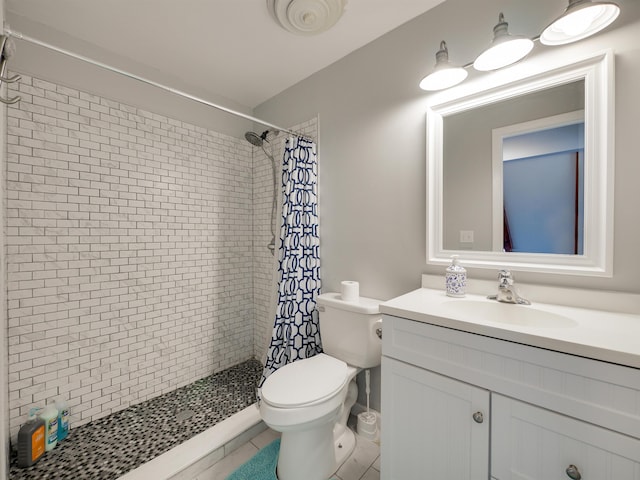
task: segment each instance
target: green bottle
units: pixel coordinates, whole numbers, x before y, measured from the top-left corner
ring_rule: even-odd
[[[49,403],[39,416],[45,422],[45,451],[51,451],[57,444],[58,413],[57,409],[55,407],[54,403]]]

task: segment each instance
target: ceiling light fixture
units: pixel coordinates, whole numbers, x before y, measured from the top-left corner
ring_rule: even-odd
[[[528,55],[533,48],[534,44],[531,39],[521,36],[514,36],[508,33],[508,24],[504,19],[503,13],[499,13],[499,23],[494,28],[494,38],[489,48],[479,55],[473,63],[475,69],[481,71],[489,71],[499,69],[515,63]]]
[[[604,1],[580,0],[569,0],[569,4],[564,13],[548,26],[542,33],[540,37],[541,43],[545,45],[561,45],[577,41],[588,37],[602,30],[612,23],[618,16],[620,12],[620,8],[615,3]]]
[[[433,69],[432,73],[423,78],[419,85],[422,90],[433,91],[449,88],[462,82],[468,75],[467,71],[462,67],[456,67],[449,62],[448,51],[445,40],[440,43],[440,49],[436,54],[436,63]]]
[[[431,91],[442,90],[457,85],[466,79],[467,75],[466,69],[472,65],[477,71],[492,71],[514,64],[528,55],[533,48],[535,40],[539,39],[542,44],[552,46],[565,44],[581,40],[597,33],[605,28],[616,20],[620,13],[619,5],[609,1],[589,0],[568,0],[569,4],[564,13],[546,28],[539,37],[535,37],[531,39],[521,36],[514,36],[508,33],[508,24],[504,19],[503,13],[499,13],[499,22],[494,28],[494,38],[490,46],[476,58],[473,64],[467,64],[462,67],[455,67],[449,61],[446,43],[442,41],[439,50],[436,55],[436,64],[431,74],[422,79],[419,85],[421,89]]]

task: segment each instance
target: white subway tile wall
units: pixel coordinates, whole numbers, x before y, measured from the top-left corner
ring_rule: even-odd
[[[8,108],[7,218],[10,429],[14,435],[31,407],[60,396],[70,402],[73,424],[83,424],[184,385],[254,356],[253,255],[253,172],[251,147],[247,142],[89,94],[24,75],[9,94],[22,96],[22,102]],[[263,272],[256,282],[267,283],[268,272]]]

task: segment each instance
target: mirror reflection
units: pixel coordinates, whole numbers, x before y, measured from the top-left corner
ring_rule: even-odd
[[[522,271],[611,277],[613,252],[613,176],[615,151],[613,138],[614,72],[613,53],[608,50],[589,55],[568,64],[561,58],[555,59],[542,55],[502,76],[480,78],[465,88],[454,89],[432,98],[426,109],[427,224],[426,241],[427,264],[448,266],[452,254],[457,254],[465,267],[490,269],[505,268]],[[521,162],[531,162],[529,168],[512,175],[512,167]],[[533,242],[523,242],[522,237],[532,238],[531,231],[542,234]],[[512,209],[512,197],[522,204]],[[522,228],[529,228],[529,233],[521,234]]]
[[[495,247],[506,252],[521,252],[580,255],[583,249],[584,203],[584,114],[582,110],[509,127],[494,130],[494,151],[501,152],[494,159],[494,175],[502,176],[502,203],[494,196],[494,219],[502,214],[503,221],[494,232],[494,245],[501,236],[503,241]]]
[[[583,255],[584,203],[584,133],[585,79],[575,81],[443,116],[443,157],[442,164],[443,186],[443,247],[447,250],[460,250]]]

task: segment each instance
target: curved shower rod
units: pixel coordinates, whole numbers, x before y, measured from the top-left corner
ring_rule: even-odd
[[[127,77],[194,101],[217,109],[276,130],[298,136],[314,141],[306,135],[274,124],[229,108],[214,103],[180,90],[159,83],[124,70],[120,69],[90,58],[50,44],[28,36],[5,27],[4,31],[5,35],[13,37],[54,51],[70,57],[75,58],[107,70]]]

